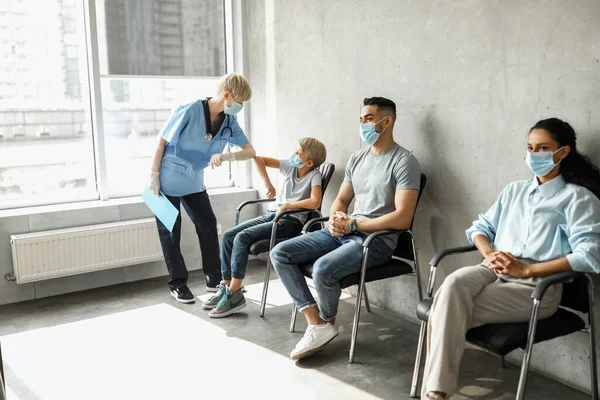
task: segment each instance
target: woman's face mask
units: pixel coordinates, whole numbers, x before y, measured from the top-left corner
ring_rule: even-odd
[[[234,116],[240,112],[243,108],[243,104],[233,101],[231,106],[227,105],[227,101],[225,101],[224,106],[224,113],[230,115]]]
[[[368,145],[372,145],[377,142],[380,136],[387,127],[382,130],[382,132],[378,133],[376,131],[376,125],[385,119],[385,117],[376,123],[372,122],[360,123],[360,135],[362,140]]]
[[[556,167],[562,160],[562,159],[555,163],[552,156],[564,148],[562,147],[554,152],[533,152],[527,151],[525,161],[528,166],[533,173],[538,177],[544,177]]]

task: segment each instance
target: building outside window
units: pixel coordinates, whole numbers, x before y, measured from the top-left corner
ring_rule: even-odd
[[[90,48],[86,41],[84,0],[0,0],[0,18],[3,22],[0,32],[0,209],[42,204],[98,199],[102,190],[111,198],[140,194],[147,180],[158,134],[173,107],[215,94],[218,77],[226,73],[225,8],[222,0],[93,0],[97,30],[91,34],[98,48],[99,71],[89,71]],[[205,171],[207,187],[230,186],[234,183],[229,164],[218,169]],[[100,97],[103,132],[94,132],[91,108],[91,92]],[[104,157],[97,158],[97,147],[101,144],[105,148]],[[100,170],[106,171],[106,183],[98,179]],[[91,91],[95,81],[100,85]]]

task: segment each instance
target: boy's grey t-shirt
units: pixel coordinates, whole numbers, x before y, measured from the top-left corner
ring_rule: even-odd
[[[311,198],[312,186],[322,186],[322,175],[318,169],[311,170],[308,174],[301,178],[297,177],[297,168],[293,167],[288,159],[280,160],[278,189],[276,200],[273,205],[269,207],[269,211],[275,211],[285,203],[295,202]],[[308,212],[289,215],[297,218],[305,224]]]
[[[353,153],[346,166],[345,181],[352,184],[355,196],[354,210],[351,217],[357,219],[373,219],[392,212],[396,210],[394,199],[396,191],[402,189],[420,189],[420,165],[411,152],[395,143],[394,146],[386,152],[378,156],[372,155],[370,147]],[[395,248],[397,241],[397,235],[383,237],[384,242],[390,247]]]

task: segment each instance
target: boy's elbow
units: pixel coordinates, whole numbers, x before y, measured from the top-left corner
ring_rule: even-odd
[[[320,207],[322,200],[322,198],[312,198],[312,202],[311,207],[312,208],[316,209]]]

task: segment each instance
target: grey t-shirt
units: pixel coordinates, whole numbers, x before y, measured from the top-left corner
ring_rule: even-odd
[[[346,166],[345,181],[352,184],[355,196],[354,210],[351,217],[357,219],[373,219],[392,212],[396,210],[394,200],[396,191],[403,189],[420,189],[420,167],[418,162],[411,152],[395,143],[394,146],[386,152],[378,156],[372,155],[370,147],[353,153]],[[397,235],[382,237],[388,246],[395,248],[397,240]]]
[[[297,169],[290,164],[289,160],[285,159],[280,161],[278,185],[277,197],[275,202],[268,210],[275,211],[285,203],[296,202],[310,198],[313,186],[322,186],[322,175],[318,169],[314,169],[302,178],[298,178]],[[298,218],[303,224],[306,220],[308,213],[300,213],[290,215]]]

